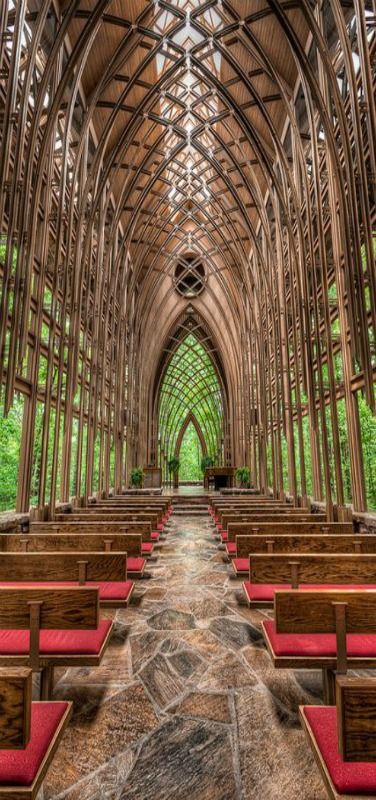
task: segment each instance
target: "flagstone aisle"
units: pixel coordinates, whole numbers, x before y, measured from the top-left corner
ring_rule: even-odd
[[[274,671],[260,637],[259,623],[266,612],[251,611],[237,604],[235,594],[241,584],[232,578],[215,539],[209,517],[171,516],[170,529],[161,545],[158,560],[150,566],[151,579],[139,581],[131,608],[116,612],[116,633],[101,668],[73,669],[59,673],[55,697],[75,700],[74,716],[45,783],[43,800],[241,800],[326,800],[326,795],[297,720],[297,704],[317,701],[322,692],[319,673]]]

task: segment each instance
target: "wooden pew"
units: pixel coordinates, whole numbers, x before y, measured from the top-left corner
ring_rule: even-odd
[[[291,554],[274,553],[270,554],[258,554],[250,553],[250,561],[249,580],[242,583],[244,591],[249,606],[272,606],[275,591],[282,588],[315,587],[322,588],[328,585],[353,587],[369,585],[376,589],[376,554],[333,554],[329,553]]]
[[[307,589],[276,591],[274,600],[275,620],[269,619],[261,623],[262,631],[266,645],[276,668],[301,669],[322,669],[325,700],[329,705],[334,703],[335,671],[344,674],[349,669],[376,669],[376,590],[338,589],[311,590]]]
[[[122,523],[117,522],[113,523],[98,522],[94,521],[90,522],[71,522],[68,520],[65,522],[57,522],[53,521],[45,522],[36,522],[30,523],[29,529],[29,533],[74,534],[86,533],[91,534],[100,534],[104,536],[136,534],[141,535],[142,539],[142,556],[151,555],[153,551],[155,543],[151,538],[151,526],[149,522],[145,521]]]
[[[364,800],[376,797],[376,678],[336,677],[336,706],[299,706],[300,720],[311,747],[329,796],[330,800],[350,800]]]
[[[362,541],[359,534],[354,533],[351,524],[333,523],[322,525],[306,525],[302,523],[280,526],[276,528],[268,523],[245,535],[237,535],[234,543],[229,540],[226,544],[226,553],[232,561],[232,565],[236,574],[241,575],[249,571],[249,552],[259,552],[255,543],[259,537],[264,540],[266,544],[264,551],[270,552],[288,550],[298,552],[313,552],[316,545],[318,551],[333,551],[341,552],[338,539],[345,537],[345,541],[357,541],[357,546],[347,546],[344,552],[356,552]],[[299,546],[300,540],[302,544],[302,550]],[[321,539],[328,540],[325,544]],[[311,538],[312,546],[308,543]],[[280,533],[279,527],[283,527]]]
[[[236,524],[246,523],[255,527],[260,523],[271,523],[275,522],[296,523],[322,523],[326,521],[325,514],[296,513],[299,511],[295,509],[295,512],[290,514],[272,514],[268,512],[261,514],[230,515],[222,517],[222,528],[219,532],[222,543],[228,542],[228,526]]]
[[[113,623],[107,619],[100,619],[98,589],[89,587],[59,586],[9,586],[0,585],[0,667],[28,666],[34,671],[41,671],[41,695],[44,700],[51,695],[53,684],[53,671],[55,666],[73,667],[96,666],[100,664],[113,630]]]
[[[32,670],[24,668],[1,668],[0,673],[0,798],[7,800],[35,800],[60,742],[72,713],[73,704],[67,701],[43,702],[32,702]]]
[[[109,535],[97,533],[92,534],[82,533],[67,534],[63,532],[52,533],[10,534],[0,533],[0,551],[7,552],[74,551],[82,552],[89,551],[98,552],[102,551],[109,552],[113,550],[120,552],[124,550],[127,554],[127,572],[130,577],[142,577],[146,564],[146,558],[142,556],[142,538],[140,534],[115,534]]]
[[[43,559],[39,553],[13,553],[5,552],[1,554],[0,563],[0,587],[10,583],[19,587],[34,584],[47,584],[56,583],[61,584],[84,585],[98,587],[99,591],[100,605],[115,608],[127,606],[134,589],[134,582],[127,578],[126,552],[112,552],[43,552]]]
[[[127,524],[138,521],[147,522],[151,525],[151,540],[157,542],[160,538],[160,534],[164,526],[158,522],[158,516],[154,513],[148,513],[142,512],[142,514],[134,513],[119,514],[95,513],[85,513],[55,514],[55,521],[62,523],[68,522],[70,524],[73,522],[79,523],[84,522],[106,523],[104,524],[120,523]]]

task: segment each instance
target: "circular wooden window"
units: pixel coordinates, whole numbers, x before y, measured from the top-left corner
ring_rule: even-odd
[[[188,297],[196,297],[202,292],[205,286],[206,276],[205,269],[202,263],[197,257],[188,255],[179,261],[175,268],[174,281],[176,290],[183,296]]]

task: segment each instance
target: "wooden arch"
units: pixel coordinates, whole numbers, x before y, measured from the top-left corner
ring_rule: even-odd
[[[181,447],[184,435],[190,423],[192,423],[197,433],[200,443],[203,457],[207,455],[207,448],[204,436],[200,426],[195,416],[192,412],[189,412],[180,430],[176,443],[175,449],[174,456],[178,458],[180,454]]]

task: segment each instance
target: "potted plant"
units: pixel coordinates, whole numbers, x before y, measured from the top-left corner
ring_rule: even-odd
[[[207,455],[202,457],[201,462],[201,470],[204,474],[206,469],[212,467],[214,464],[214,459],[210,456]]]
[[[170,476],[170,482],[171,480],[171,476],[173,476],[174,486],[174,488],[177,488],[178,484],[178,474],[180,466],[180,461],[178,457],[174,456],[168,460],[168,469]]]
[[[134,467],[131,471],[131,486],[135,488],[141,488],[143,483],[144,475],[143,469],[140,467]]]
[[[236,478],[240,486],[240,488],[249,488],[250,482],[250,471],[249,467],[245,466],[244,467],[238,468],[236,471]]]

